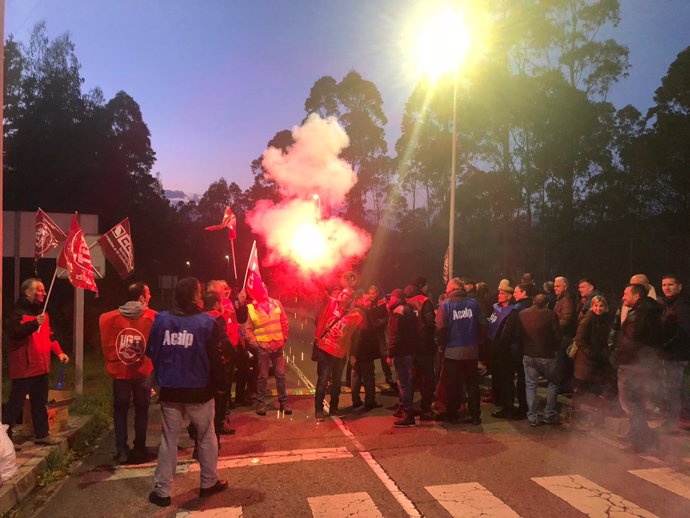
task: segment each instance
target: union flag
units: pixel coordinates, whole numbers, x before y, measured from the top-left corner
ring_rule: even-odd
[[[237,226],[236,216],[228,205],[225,209],[223,218],[221,223],[216,225],[212,225],[204,228],[207,230],[211,231],[216,230],[221,230],[227,227],[229,240],[234,240],[237,236],[236,230]]]
[[[66,240],[67,236],[59,227],[43,210],[39,208],[36,214],[35,250],[35,261],[41,258],[52,249],[58,246],[62,242]]]
[[[258,255],[256,244],[255,240],[250,254],[245,282],[246,291],[249,296],[255,300],[264,300],[267,295],[267,291],[261,277],[259,266]]]
[[[95,281],[90,252],[85,240],[83,232],[77,220],[78,215],[75,211],[70,227],[62,252],[58,258],[57,265],[67,271],[70,282],[76,288],[83,288],[94,292],[98,295],[98,289]]]
[[[107,259],[112,263],[122,279],[126,278],[132,274],[135,266],[134,255],[133,242],[128,218],[125,218],[102,236],[97,241]]]

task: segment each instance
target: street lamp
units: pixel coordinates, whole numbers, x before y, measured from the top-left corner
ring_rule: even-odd
[[[189,269],[190,271],[191,264],[189,260],[188,259],[185,263],[185,265],[188,271]]]
[[[455,229],[455,203],[457,168],[457,132],[456,127],[458,74],[460,66],[467,61],[468,55],[478,55],[474,47],[482,45],[479,40],[486,36],[482,23],[483,19],[477,13],[469,11],[470,3],[464,3],[469,9],[462,12],[452,8],[445,8],[427,17],[426,21],[417,30],[414,52],[416,56],[416,68],[430,78],[434,84],[442,75],[453,72],[453,100],[451,134],[450,200],[449,215],[448,259],[448,271],[449,279],[453,277]],[[473,22],[471,26],[467,21],[471,18]]]
[[[227,268],[227,273],[228,281],[230,278],[230,257],[229,255],[225,255],[226,264]]]

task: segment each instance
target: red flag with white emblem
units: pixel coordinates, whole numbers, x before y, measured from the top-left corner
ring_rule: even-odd
[[[35,250],[35,261],[41,258],[52,249],[56,247],[68,237],[58,226],[43,210],[39,208],[36,214]]]
[[[225,208],[223,219],[221,223],[216,225],[212,225],[204,228],[207,230],[211,231],[216,230],[221,230],[224,228],[228,228],[228,236],[230,241],[236,239],[237,235],[236,231],[237,225],[236,217],[229,206]]]
[[[125,279],[133,273],[135,263],[134,260],[134,252],[129,220],[125,218],[102,236],[97,241],[107,259],[113,264],[121,278]]]
[[[256,244],[255,240],[249,257],[247,269],[247,273],[245,277],[245,285],[247,294],[255,300],[264,300],[267,294],[266,289],[262,280],[259,268],[258,255]]]
[[[83,232],[77,220],[77,213],[75,212],[62,252],[58,258],[57,265],[67,270],[68,276],[71,283],[75,288],[83,288],[94,292],[98,295],[98,289],[95,281],[90,252],[85,240]]]

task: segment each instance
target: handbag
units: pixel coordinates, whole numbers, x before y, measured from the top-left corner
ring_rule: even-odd
[[[577,343],[575,338],[573,338],[568,347],[566,352],[569,358],[573,359],[576,357],[578,349]]]

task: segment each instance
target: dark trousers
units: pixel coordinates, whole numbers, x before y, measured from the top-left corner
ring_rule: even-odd
[[[393,375],[391,367],[387,363],[387,346],[385,338],[382,335],[378,340],[381,367],[385,377],[386,383],[391,384],[394,382]]]
[[[18,418],[22,413],[25,399],[28,393],[30,399],[31,413],[35,437],[42,438],[48,435],[49,427],[47,408],[47,404],[49,384],[49,376],[47,373],[42,375],[25,378],[12,379],[10,397],[3,416],[3,422],[9,425],[8,435],[11,436],[12,428],[15,425]]]
[[[471,418],[480,418],[480,404],[478,366],[478,360],[456,360],[445,358],[444,362],[446,373],[447,390],[446,388],[448,401],[447,412],[449,416],[456,416],[459,408],[461,400],[461,392],[464,386],[466,388],[468,396],[468,408]]]
[[[400,399],[404,413],[407,418],[413,417],[413,397],[414,393],[412,383],[413,370],[415,357],[412,355],[407,356],[402,356],[391,358],[396,371],[398,388],[400,395]]]
[[[421,394],[421,410],[423,413],[430,412],[433,399],[434,387],[434,355],[418,355],[415,357],[414,372],[414,377]]]
[[[343,371],[346,360],[345,358],[338,358],[329,354],[321,349],[317,349],[317,381],[315,393],[315,411],[323,411],[323,405],[325,397],[327,382],[331,380],[330,393],[330,402],[331,410],[339,408],[339,398],[341,391],[341,383]]]
[[[525,378],[524,368],[522,358],[518,359],[508,356],[495,363],[496,369],[495,376],[498,383],[496,404],[504,409],[508,412],[512,412],[514,408],[514,400],[517,395],[520,412],[527,412],[527,408]],[[514,380],[517,374],[517,384]]]
[[[572,391],[572,387],[574,370],[574,361],[568,356],[567,351],[573,337],[563,337],[559,348],[556,353],[556,357],[554,377],[554,381],[557,385],[560,393],[568,393]]]
[[[131,379],[113,379],[113,414],[116,448],[118,453],[128,452],[128,434],[127,419],[130,403],[130,396],[133,401],[135,413],[135,428],[134,449],[138,451],[144,451],[146,447],[146,437],[148,422],[148,412],[151,395],[152,376],[143,378]]]
[[[359,406],[362,402],[360,396],[360,390],[364,386],[365,398],[365,403],[372,406],[375,402],[375,375],[374,360],[362,361],[358,360],[355,365],[351,370],[351,386],[353,406]]]

